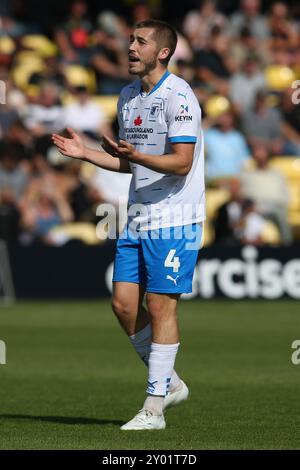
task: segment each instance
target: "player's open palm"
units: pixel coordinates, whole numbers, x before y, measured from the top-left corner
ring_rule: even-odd
[[[79,158],[79,159],[84,157],[85,149],[86,149],[82,139],[79,135],[75,133],[73,129],[67,127],[67,130],[71,137],[67,138],[57,134],[52,134],[52,139],[54,143],[57,147],[61,153],[67,156],[75,158]]]

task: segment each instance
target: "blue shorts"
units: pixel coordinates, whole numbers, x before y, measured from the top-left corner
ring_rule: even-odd
[[[176,227],[161,228],[152,230],[135,232],[134,235],[125,228],[117,242],[116,253],[114,267],[113,282],[129,282],[144,285],[146,292],[169,293],[188,293],[192,292],[192,286],[193,274],[202,240],[202,223],[194,223],[194,224]]]

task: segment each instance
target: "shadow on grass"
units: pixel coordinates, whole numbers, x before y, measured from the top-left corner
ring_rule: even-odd
[[[120,426],[124,424],[124,421],[104,419],[99,419],[79,417],[74,417],[52,416],[39,416],[16,414],[0,414],[0,419],[20,420],[18,419],[37,421],[65,424],[76,425],[107,425],[112,424],[116,426]]]

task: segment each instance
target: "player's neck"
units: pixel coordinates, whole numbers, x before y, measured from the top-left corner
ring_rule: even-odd
[[[141,82],[141,91],[145,93],[149,94],[151,91],[157,84],[166,72],[168,68],[159,68],[161,69],[156,69],[150,72],[146,75],[140,78]]]

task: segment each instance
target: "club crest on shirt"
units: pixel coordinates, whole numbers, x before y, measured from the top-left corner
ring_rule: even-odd
[[[149,118],[150,120],[154,120],[158,117],[160,112],[162,109],[162,102],[153,102],[150,107],[149,114]]]

